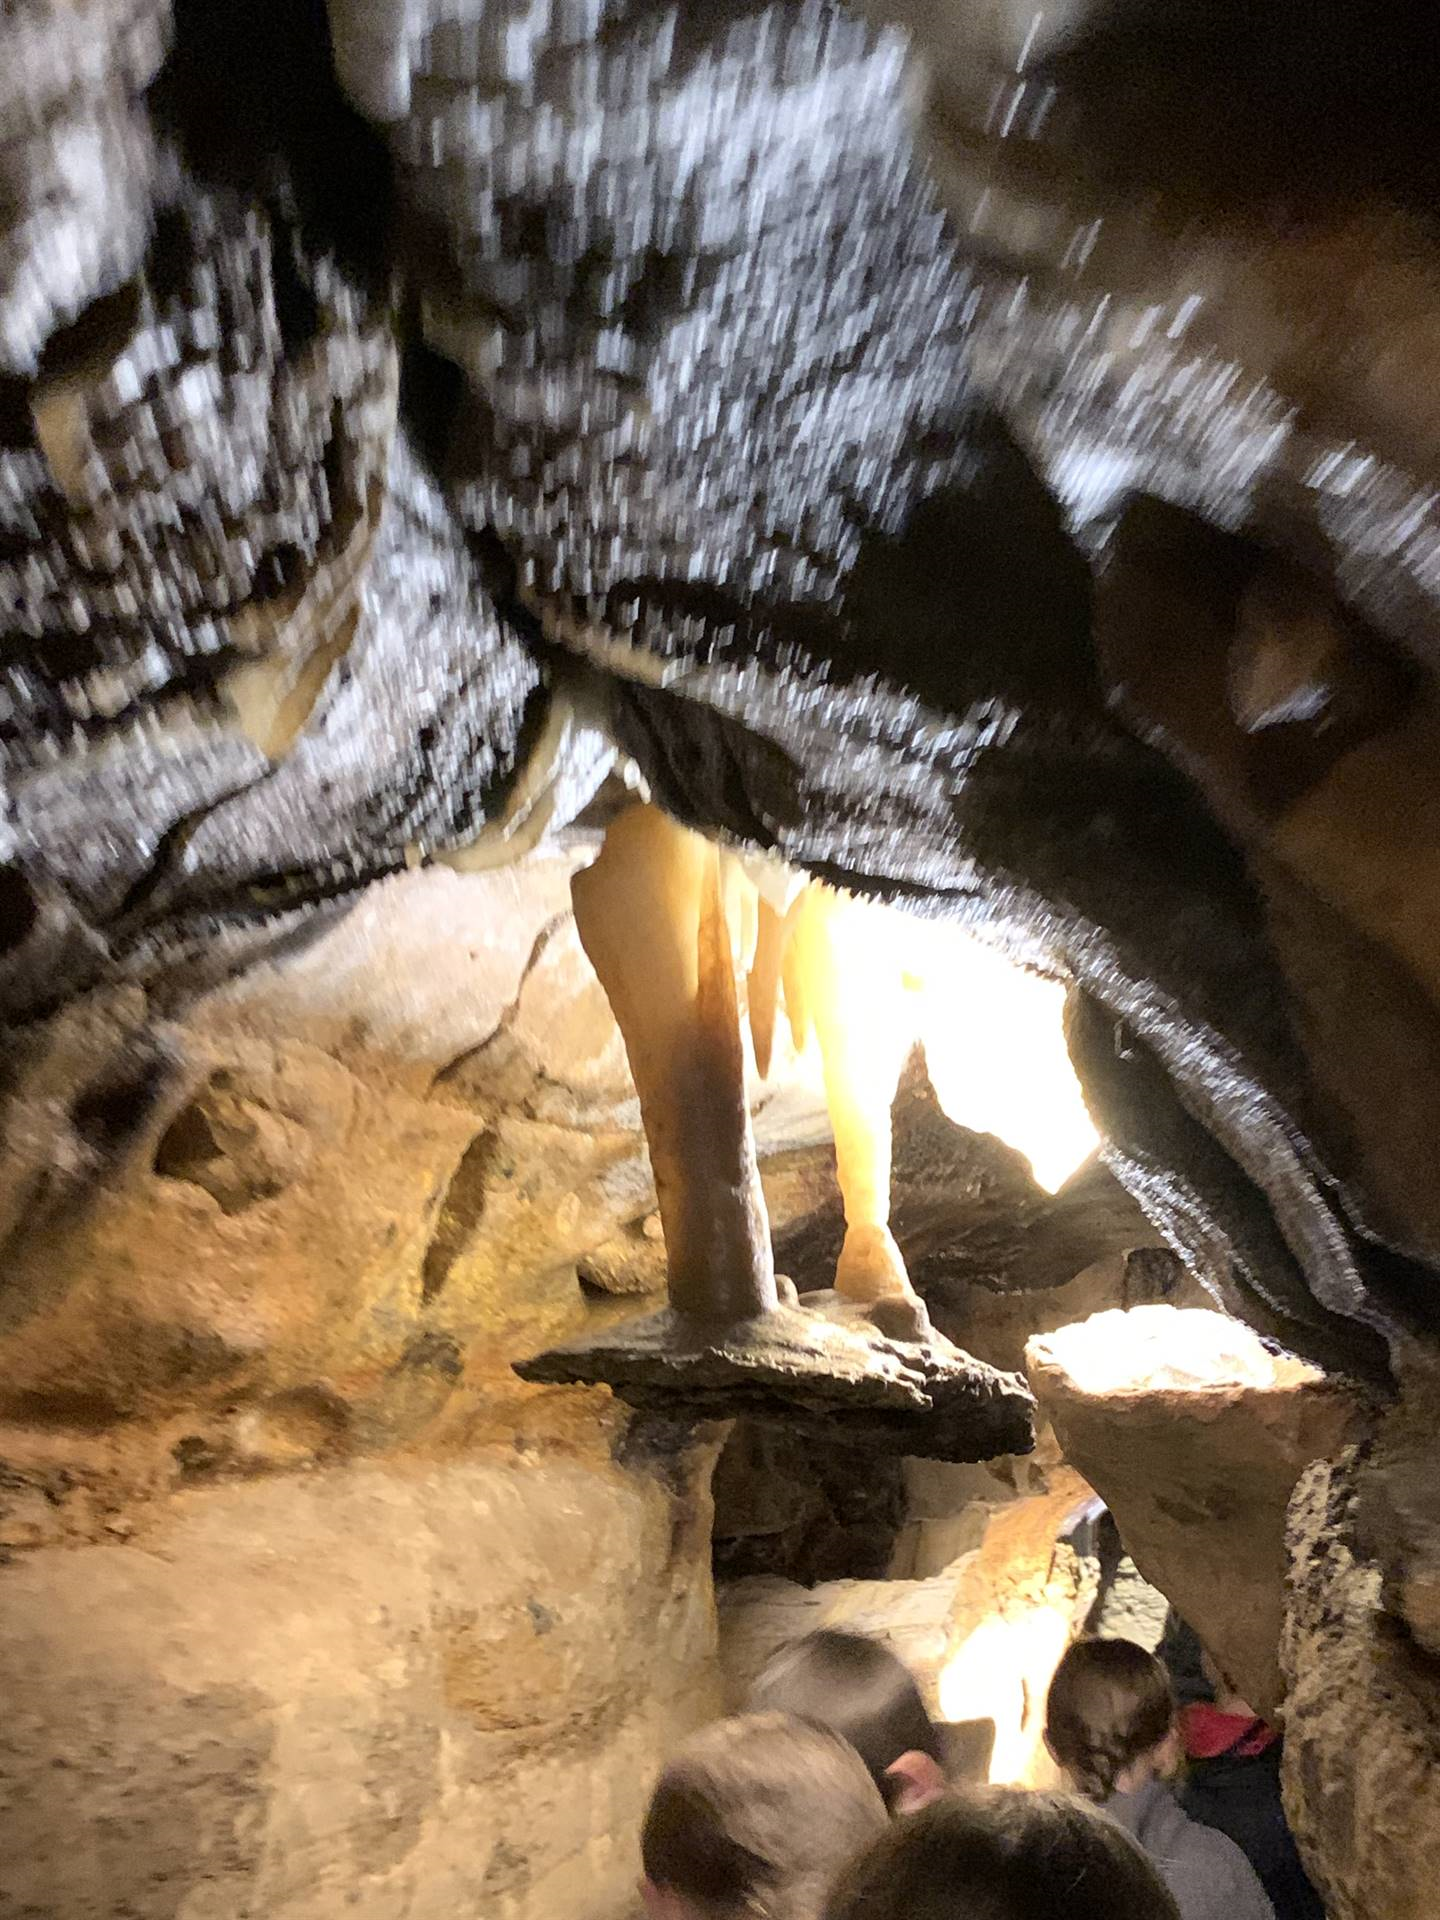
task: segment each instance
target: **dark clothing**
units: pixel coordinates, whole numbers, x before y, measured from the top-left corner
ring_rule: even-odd
[[[1177,1797],[1190,1818],[1228,1836],[1239,1846],[1258,1875],[1279,1920],[1325,1920],[1324,1907],[1306,1875],[1284,1814],[1279,1781],[1281,1745],[1265,1723],[1204,1710],[1215,1695],[1203,1671],[1201,1642],[1172,1607],[1159,1651],[1181,1706],[1188,1759],[1187,1775]]]
[[[1169,1673],[1177,1702],[1181,1707],[1213,1698],[1213,1690],[1203,1671],[1203,1651],[1196,1635],[1173,1607],[1168,1611],[1165,1629],[1156,1653]]]
[[[1269,1899],[1243,1852],[1228,1836],[1189,1818],[1165,1784],[1156,1780],[1132,1793],[1114,1793],[1103,1809],[1136,1839],[1153,1862],[1180,1910],[1181,1920],[1276,1920]]]
[[[1276,1920],[1325,1920],[1324,1906],[1305,1873],[1284,1814],[1280,1786],[1280,1747],[1277,1742],[1248,1755],[1237,1750],[1246,1744],[1242,1737],[1230,1750],[1202,1760],[1192,1759],[1178,1798],[1188,1816],[1230,1837],[1239,1846],[1256,1871],[1274,1907]]]

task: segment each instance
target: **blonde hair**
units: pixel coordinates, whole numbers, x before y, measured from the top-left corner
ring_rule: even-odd
[[[1046,1734],[1054,1755],[1084,1795],[1097,1803],[1109,1799],[1124,1771],[1163,1742],[1175,1724],[1176,1708],[1167,1673],[1159,1661],[1142,1647],[1124,1639],[1092,1639],[1076,1642],[1061,1660],[1048,1693]]]
[[[859,1755],[838,1734],[783,1713],[734,1716],[703,1728],[683,1745],[659,1777],[642,1830],[642,1856],[646,1877],[715,1920],[818,1920],[826,1890],[851,1856],[888,1823],[884,1802]]]

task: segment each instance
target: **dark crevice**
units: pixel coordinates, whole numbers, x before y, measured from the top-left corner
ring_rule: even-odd
[[[142,918],[147,905],[167,881],[177,872],[187,847],[196,832],[218,810],[237,798],[262,788],[273,776],[276,768],[270,767],[222,792],[176,819],[159,838],[148,865],[131,885],[116,912],[113,923],[117,932],[123,934],[138,918]]]
[[[140,283],[131,282],[91,303],[73,323],[57,329],[48,339],[37,370],[36,384],[40,386],[86,365],[98,355],[108,359],[130,339],[138,324],[141,306]]]
[[[40,909],[33,889],[25,874],[16,866],[0,867],[0,956],[11,954],[23,946],[37,923]]]
[[[441,472],[466,390],[465,376],[459,366],[414,337],[407,341],[400,364],[400,410],[412,446],[431,475]],[[418,314],[406,317],[418,329]]]
[[[113,1158],[145,1127],[176,1068],[171,1055],[150,1039],[137,1042],[129,1059],[110,1069],[80,1093],[71,1106],[70,1117],[75,1133],[103,1159]]]
[[[390,162],[383,141],[346,102],[336,77],[325,0],[176,0],[174,50],[150,95],[156,117],[174,136],[194,177],[262,202],[289,201],[297,214],[308,252],[334,252],[379,288],[385,281],[384,249],[391,222],[392,190]]]
[[[499,1134],[493,1129],[486,1129],[468,1145],[445,1191],[436,1227],[423,1259],[421,1280],[422,1301],[428,1304],[443,1291],[456,1264],[481,1223],[500,1146]]]
[[[31,383],[14,375],[0,374],[0,451],[24,451],[36,445],[35,427],[30,405]],[[0,546],[0,559],[5,558],[4,549]]]
[[[527,983],[555,936],[565,924],[568,916],[561,912],[545,922],[538,931],[520,973],[515,992],[489,1033],[481,1040],[452,1058],[434,1074],[428,1090],[432,1095],[437,1088],[453,1083],[467,1067],[484,1054],[509,1027],[515,1018]]]

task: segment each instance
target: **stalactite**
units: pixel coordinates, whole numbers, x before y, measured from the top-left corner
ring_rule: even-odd
[[[840,1295],[860,1303],[915,1299],[901,1255],[889,1228],[891,1153],[891,1102],[914,1029],[903,989],[901,964],[880,908],[814,884],[795,908],[785,975],[787,996],[793,978],[803,995],[804,1018],[813,1022],[822,1054],[827,1102],[836,1144],[837,1172],[848,1224],[834,1282]]]
[[[782,985],[782,969],[788,941],[787,919],[768,902],[760,897],[757,912],[757,933],[754,958],[747,977],[747,1011],[756,1066],[762,1078],[768,1077],[773,1054],[774,1032]]]

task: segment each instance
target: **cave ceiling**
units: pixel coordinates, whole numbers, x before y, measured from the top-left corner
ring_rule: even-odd
[[[331,6],[34,0],[8,23],[0,99],[0,742],[5,768],[0,986],[18,1083],[53,1013],[87,993],[130,996],[89,1111],[164,1083],[148,1019],[343,913],[370,881],[431,858],[490,865],[601,822],[629,782],[686,823],[851,887],[965,919],[1074,982],[1070,1043],[1122,1179],[1225,1305],[1319,1362],[1378,1380],[1440,1328],[1440,1131],[1434,683],[1440,646],[1434,99],[1420,9],[1213,5],[1013,6],[650,5],[647,0],[329,0]]]

